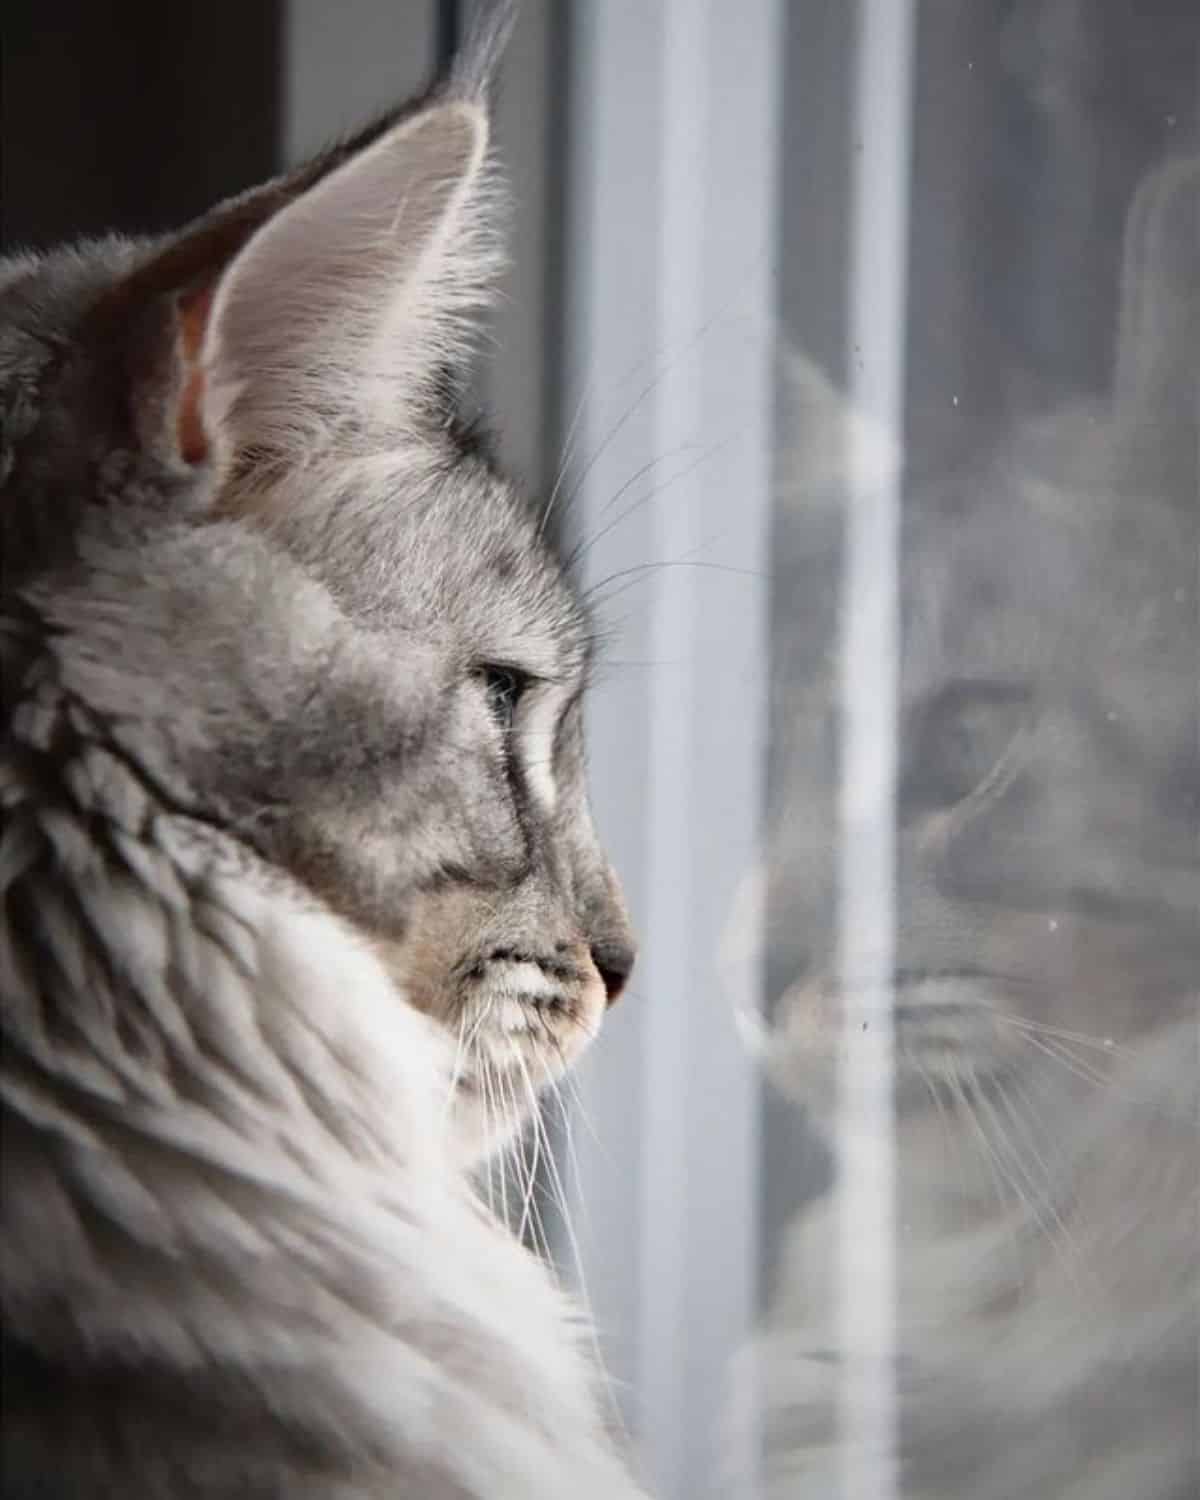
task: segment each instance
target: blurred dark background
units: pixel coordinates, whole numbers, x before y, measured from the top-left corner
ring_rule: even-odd
[[[282,2],[273,0],[242,6],[165,5],[155,0],[111,6],[86,2],[39,4],[26,0],[7,0],[3,21],[3,240],[6,249],[42,247],[63,239],[109,231],[143,232],[164,229],[204,210],[214,201],[269,174],[280,165]]]
[[[6,0],[0,15],[3,45],[0,96],[0,249],[11,252],[114,231],[137,235],[170,229],[353,129],[379,111],[425,88],[453,54],[471,21],[468,0],[252,0],[243,4],[128,0],[106,5],[82,0]],[[558,416],[565,132],[565,42],[569,9],[558,0],[524,0],[506,56],[495,109],[498,146],[516,207],[510,228],[511,261],[486,342],[503,352],[504,380],[480,373],[479,395],[494,411],[504,460],[536,490],[549,483],[559,456]]]

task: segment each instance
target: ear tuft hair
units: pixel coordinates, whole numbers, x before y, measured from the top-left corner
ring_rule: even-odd
[[[487,4],[478,7],[450,70],[448,91],[459,97],[481,103],[486,102],[498,72],[500,60],[508,44],[516,19],[516,6],[513,0],[490,0]]]
[[[494,194],[486,167],[488,123],[480,105],[450,96],[407,117],[267,221],[234,260],[218,283],[205,343],[206,423],[214,435],[219,461],[228,464],[248,451],[291,460],[331,444],[345,429],[395,432],[421,415],[434,371],[466,354],[471,315],[484,299],[499,258],[490,211]]]

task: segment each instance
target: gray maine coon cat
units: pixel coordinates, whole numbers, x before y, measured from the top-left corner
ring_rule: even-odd
[[[4,1496],[121,1497],[591,1497],[612,1500],[638,1493],[609,1440],[577,1313],[546,1272],[473,1197],[468,1170],[496,1141],[484,1105],[500,1098],[513,1116],[587,1044],[631,969],[632,946],[618,888],[590,827],[583,781],[581,700],[592,646],[588,622],[525,503],[462,432],[454,399],[470,321],[496,260],[485,110],[475,69],[335,153],[235,200],[164,242],[102,241],[0,266],[0,463],[4,532],[0,979],[4,1038],[0,1293],[4,1330]]]

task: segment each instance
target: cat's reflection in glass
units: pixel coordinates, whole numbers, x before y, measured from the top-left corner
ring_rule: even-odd
[[[914,1500],[1028,1500],[1051,1495],[1081,1500],[1179,1500],[1194,1493],[1200,1291],[1200,982],[1200,772],[1196,705],[1198,541],[1194,425],[1172,421],[1198,315],[1196,282],[1180,252],[1200,202],[1200,161],[1181,158],[1150,175],[1132,209],[1129,284],[1153,309],[1126,307],[1113,399],[1059,410],[1017,431],[987,464],[909,496],[901,542],[901,702],[897,799],[895,1054],[898,1474],[901,1494]],[[775,689],[779,746],[764,866],[750,877],[727,941],[762,924],[769,992],[765,1013],[745,1019],[774,1087],[837,1149],[838,1055],[857,996],[835,978],[835,820],[840,769],[833,661],[837,627],[841,492],[816,450],[847,414],[829,387],[800,361],[790,384],[792,450],[782,537],[790,590]],[[836,1193],[801,1205],[776,1245],[761,1334],[742,1371],[762,1400],[764,1494],[836,1493],[838,1378]]]

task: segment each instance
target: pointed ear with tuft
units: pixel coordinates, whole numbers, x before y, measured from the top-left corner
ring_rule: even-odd
[[[397,434],[418,421],[436,375],[466,350],[470,314],[483,302],[498,256],[488,217],[487,118],[478,102],[445,96],[299,172],[235,200],[186,231],[119,288],[108,311],[127,314],[166,294],[171,310],[169,373],[156,357],[152,380],[142,371],[134,382],[135,424],[145,440],[149,425],[178,462],[214,465],[218,481],[250,464],[288,464],[336,443],[340,432]]]

